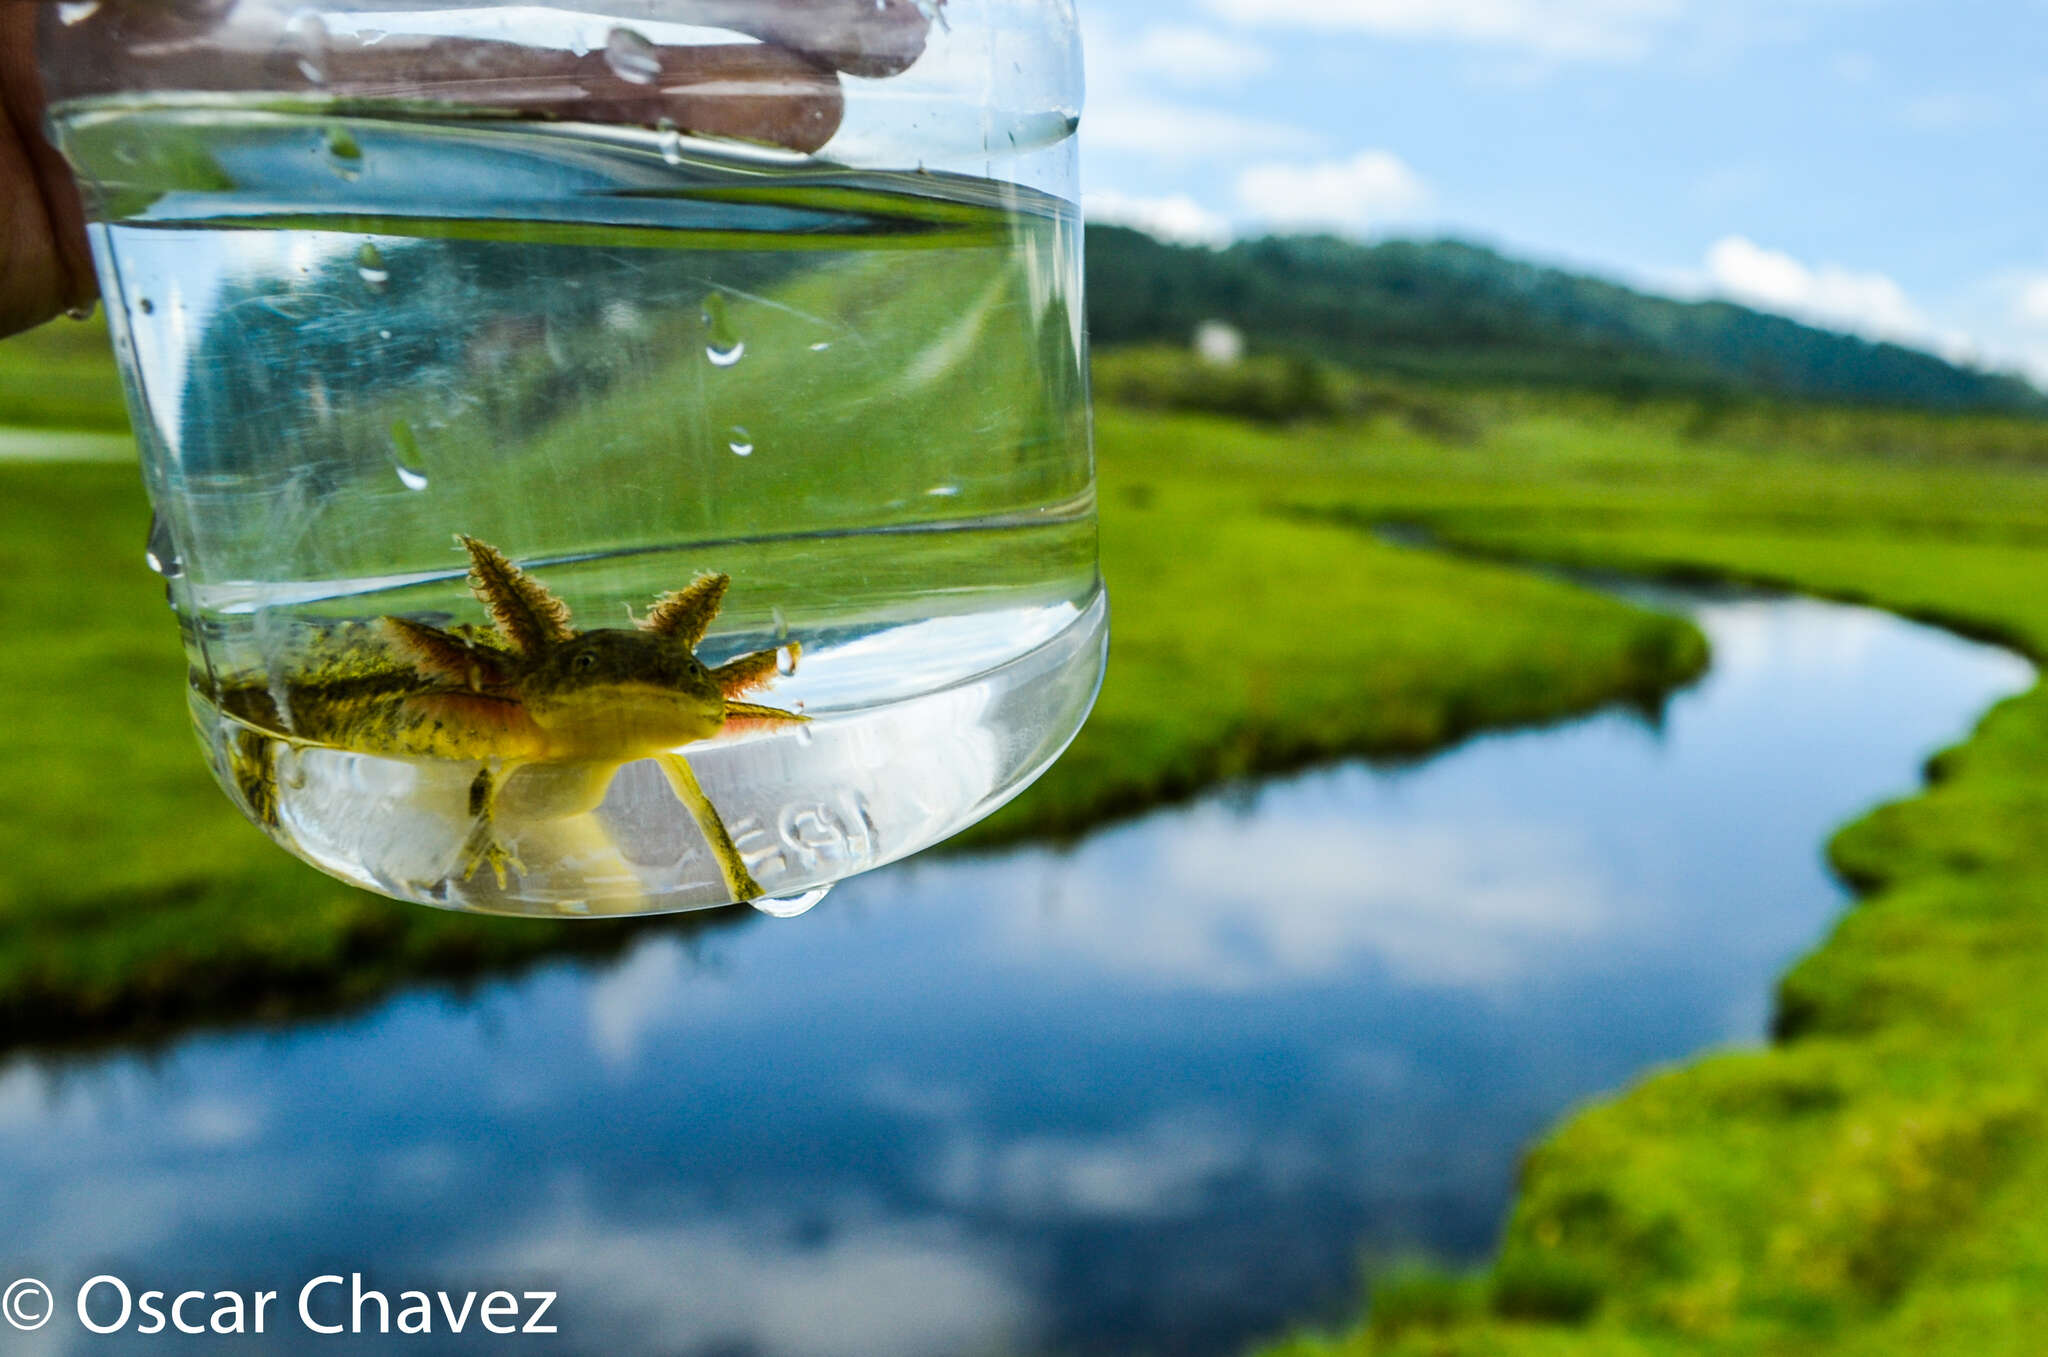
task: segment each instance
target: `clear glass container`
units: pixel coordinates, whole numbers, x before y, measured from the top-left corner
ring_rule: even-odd
[[[983,816],[1040,774],[1078,730],[1099,684],[1107,631],[1097,563],[1073,141],[1081,91],[1075,16],[1065,0],[591,0],[547,7],[478,4],[305,6],[259,0],[86,0],[46,7],[39,40],[52,136],[78,175],[156,518],[148,542],[186,641],[192,714],[220,784],[278,842],[333,875],[402,899],[496,913],[629,915],[751,900],[775,912],[801,908],[833,881],[927,846]]]

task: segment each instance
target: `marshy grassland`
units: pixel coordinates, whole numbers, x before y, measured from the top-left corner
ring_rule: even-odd
[[[1336,757],[1419,755],[1484,727],[1553,720],[1622,699],[1650,709],[1706,660],[1693,628],[1527,568],[1525,562],[1768,583],[1893,608],[2048,657],[2048,427],[2032,420],[1334,382],[1300,424],[1253,390],[1243,419],[1158,390],[1158,356],[1106,357],[1098,425],[1103,563],[1115,610],[1111,671],[1094,719],[1066,757],[1031,791],[966,837],[968,847],[1063,834],[1229,779]],[[1864,899],[1783,983],[1774,1044],[1691,1061],[1574,1115],[1531,1151],[1498,1261],[1470,1277],[1414,1268],[1378,1280],[1356,1331],[1283,1340],[1277,1354],[2031,1353],[2048,1312],[2048,695],[2038,689],[1994,709],[1969,741],[1935,759],[1926,792],[1845,827],[1828,851]],[[0,1030],[14,1041],[126,1032],[188,1019],[350,1001],[412,976],[472,972],[567,948],[615,946],[627,926],[495,921],[395,905],[330,882],[269,846],[209,785],[183,715],[182,658],[159,584],[139,563],[147,513],[131,466],[0,462],[1,675],[11,696],[0,819]],[[1452,550],[1418,550],[1381,535],[1386,523],[1419,525]],[[705,916],[640,927],[705,927]]]
[[[160,584],[140,562],[148,514],[133,466],[0,460],[0,612],[18,643],[0,651],[0,681],[17,697],[13,720],[0,727],[9,777],[0,788],[0,849],[13,867],[0,887],[0,1030],[16,1041],[90,1037],[158,1028],[187,1019],[319,1007],[372,995],[409,976],[462,975],[561,950],[614,948],[632,929],[717,926],[717,914],[644,924],[501,921],[401,906],[333,882],[276,850],[211,787],[184,711],[182,650]],[[960,841],[968,847],[1068,833],[1237,776],[1349,754],[1416,755],[1483,727],[1554,719],[1624,697],[1647,705],[1705,664],[1704,643],[1691,626],[1513,568],[1400,549],[1272,498],[1292,473],[1288,464],[1187,454],[1175,422],[1111,416],[1101,441],[1103,562],[1116,611],[1111,672],[1089,729],[1041,784]],[[0,347],[0,392],[40,380],[46,332]],[[1237,429],[1217,422],[1203,432],[1229,446]]]
[[[1691,1061],[1572,1117],[1528,1154],[1500,1256],[1484,1274],[1456,1278],[1418,1266],[1381,1280],[1359,1330],[1284,1342],[1271,1354],[2016,1353],[2036,1351],[2048,1308],[2048,1147],[2048,694],[2038,688],[1993,709],[1968,741],[1933,760],[1927,791],[1847,825],[1828,847],[1835,868],[1863,897],[1827,941],[1782,980],[1773,1045]],[[2048,649],[2048,436],[2035,424],[1796,410],[1701,411],[1677,405],[1604,412],[1596,405],[1502,397],[1481,417],[1486,437],[1464,448],[1426,448],[1401,438],[1301,435],[1299,455],[1359,467],[1361,485],[1322,475],[1280,492],[1305,510],[1360,525],[1395,519],[1425,524],[1444,542],[1485,555],[1680,578],[1744,580],[1865,602],[2005,642],[2039,661]]]

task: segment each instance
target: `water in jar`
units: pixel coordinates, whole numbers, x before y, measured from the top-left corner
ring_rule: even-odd
[[[387,617],[502,646],[468,584],[462,534],[495,547],[568,608],[576,630],[633,629],[662,595],[718,571],[731,585],[696,654],[705,665],[768,650],[779,663],[747,700],[805,716],[678,747],[770,908],[795,909],[832,881],[926,846],[989,812],[1036,776],[1074,734],[1099,682],[1106,616],[1097,574],[1075,209],[1068,202],[1015,185],[951,175],[854,171],[643,130],[129,99],[80,100],[55,110],[57,137],[98,203],[95,245],[156,511],[148,558],[165,577],[187,647],[192,713],[220,783],[277,841],[334,875],[404,899],[500,913],[634,913],[722,904],[735,896],[707,833],[653,759],[560,768],[516,752],[400,752],[310,716],[312,685],[352,673],[348,699],[379,713],[418,681]],[[477,854],[478,782],[493,782],[495,860]]]

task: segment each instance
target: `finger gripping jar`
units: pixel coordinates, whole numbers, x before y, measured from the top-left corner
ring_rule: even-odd
[[[103,0],[47,8],[38,41],[52,135],[78,175],[155,515],[147,555],[166,583],[187,648],[192,715],[222,787],[276,841],[335,876],[408,900],[505,914],[648,913],[751,900],[793,910],[834,881],[930,845],[986,814],[1036,777],[1076,733],[1099,685],[1107,628],[1097,562],[1074,158],[1080,63],[1071,6],[1046,0],[597,0],[568,7]]]

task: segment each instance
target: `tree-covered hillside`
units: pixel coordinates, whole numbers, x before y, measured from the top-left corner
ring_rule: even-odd
[[[1166,244],[1127,228],[1096,226],[1087,234],[1090,327],[1098,345],[1185,340],[1202,320],[1221,319],[1241,328],[1256,350],[1305,354],[1353,367],[1461,380],[1551,383],[1626,391],[1715,391],[1945,410],[1993,410],[2048,414],[2048,397],[2016,377],[1959,367],[1924,352],[1830,332],[1722,301],[1682,302],[1640,293],[1610,282],[1507,258],[1488,249],[1453,241],[1359,244],[1330,237],[1267,237],[1220,249]]]

